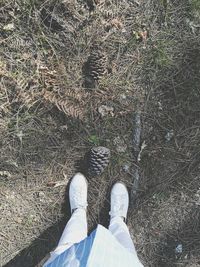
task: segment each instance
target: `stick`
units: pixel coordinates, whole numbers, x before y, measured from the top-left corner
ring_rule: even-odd
[[[139,186],[139,177],[140,179],[139,172],[139,168],[138,163],[139,163],[138,159],[140,154],[141,133],[141,113],[138,111],[137,111],[134,116],[134,121],[133,140],[133,151],[136,161],[135,170],[134,168],[133,175],[133,185],[131,191],[131,198],[132,204],[134,204],[136,200],[138,188]]]

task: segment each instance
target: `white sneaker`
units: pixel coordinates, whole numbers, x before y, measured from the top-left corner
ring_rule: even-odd
[[[69,192],[69,196],[71,211],[72,212],[76,209],[80,208],[87,209],[87,192],[88,184],[86,178],[81,173],[77,173],[73,178],[70,185]]]
[[[112,218],[116,216],[123,217],[126,221],[127,216],[129,201],[129,196],[128,191],[125,185],[121,182],[116,182],[112,188],[111,193],[111,209],[109,213],[111,217]]]

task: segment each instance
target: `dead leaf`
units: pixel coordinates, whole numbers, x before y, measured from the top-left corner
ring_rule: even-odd
[[[26,60],[27,59],[28,59],[32,58],[32,54],[30,53],[23,53],[22,56],[22,58]]]
[[[114,138],[113,143],[115,146],[117,152],[122,153],[126,152],[127,148],[127,146],[124,141],[120,136],[118,136]]]
[[[22,144],[22,140],[24,135],[22,131],[20,129],[20,131],[16,133],[16,135],[19,139]]]
[[[66,186],[68,181],[64,180],[65,181],[54,181],[56,182],[52,181],[47,183],[47,186],[50,187],[51,187],[55,188],[61,186]]]
[[[145,30],[143,31],[139,31],[138,34],[139,38],[140,37],[143,42],[146,42],[148,34],[149,33]]]
[[[113,118],[114,114],[114,108],[112,106],[102,105],[98,108],[98,111],[102,117],[104,117],[108,115],[111,115]]]
[[[133,31],[133,35],[135,36],[136,40],[146,42],[148,35],[148,34],[147,30],[143,30],[145,31]]]
[[[118,29],[122,29],[123,28],[123,24],[120,20],[119,18],[115,18],[110,21],[111,26],[117,28]]]
[[[146,142],[144,140],[141,146],[141,148],[138,155],[137,160],[139,163],[141,160],[141,155],[143,151],[147,146]]]
[[[23,220],[21,218],[17,217],[14,219],[16,223],[21,224]]]

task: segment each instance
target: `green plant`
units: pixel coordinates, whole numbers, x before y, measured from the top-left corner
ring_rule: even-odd
[[[95,135],[91,135],[88,137],[88,141],[92,144],[95,145],[99,145],[100,143],[100,139]]]
[[[170,45],[168,41],[162,41],[160,40],[154,47],[152,55],[153,55],[153,60],[154,64],[158,67],[167,67],[172,65],[173,61],[171,56],[170,51],[167,50]]]
[[[200,12],[200,0],[191,0],[191,7],[193,11],[197,11]]]

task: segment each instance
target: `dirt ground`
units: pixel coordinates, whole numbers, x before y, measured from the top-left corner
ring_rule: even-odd
[[[140,179],[136,202],[131,202],[128,223],[139,257],[146,267],[173,267],[177,266],[192,267],[200,266],[200,20],[200,0],[119,0],[78,0],[74,1],[70,0],[2,0],[0,4],[0,74],[1,78],[0,91],[0,266],[27,267],[39,266],[41,261],[55,246],[69,216],[68,183],[75,172],[80,170],[80,163],[92,146],[107,146],[111,151],[110,165],[100,177],[89,179],[89,200],[88,218],[90,232],[98,222],[107,226],[109,221],[109,192],[113,183],[118,180],[125,181],[131,193],[133,186],[135,169],[139,169]],[[85,70],[86,63],[94,44],[107,59],[104,73],[98,82],[89,86]],[[140,162],[136,161],[133,145],[134,117],[137,111],[141,114],[142,135],[140,145]]]

